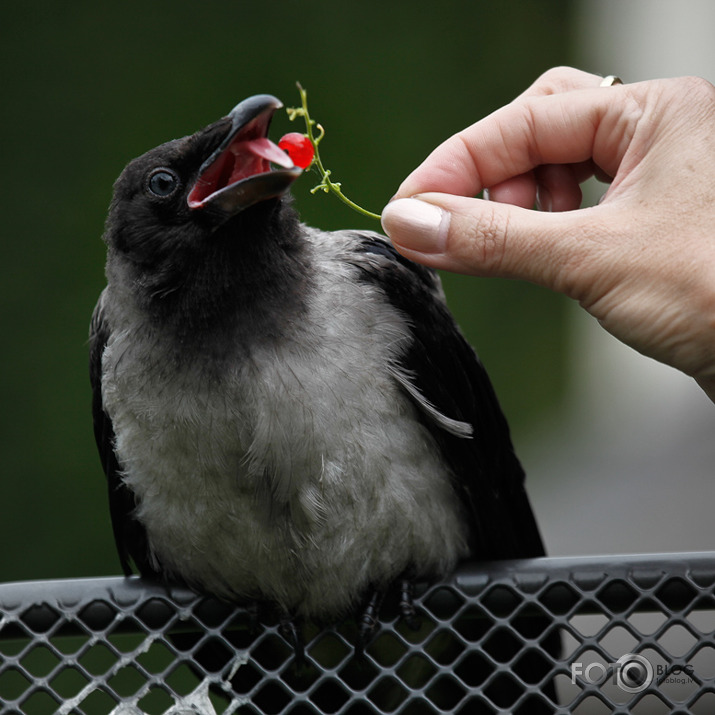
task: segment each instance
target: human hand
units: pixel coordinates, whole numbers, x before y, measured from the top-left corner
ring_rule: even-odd
[[[715,87],[699,78],[670,79],[599,88],[600,77],[569,68],[556,68],[546,73],[511,103],[445,141],[407,177],[382,215],[383,228],[406,257],[437,268],[483,276],[502,276],[528,280],[573,297],[616,337],[643,353],[692,375],[715,402]],[[592,175],[612,183],[599,205],[582,209],[579,183]],[[471,198],[488,187],[490,200]],[[536,202],[544,211],[531,210]]]

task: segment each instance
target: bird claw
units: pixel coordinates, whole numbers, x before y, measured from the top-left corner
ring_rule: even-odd
[[[385,591],[376,589],[372,594],[359,620],[359,631],[357,651],[362,652],[375,634],[379,621],[380,610],[385,596]],[[399,582],[399,609],[401,618],[411,630],[418,630],[420,626],[420,620],[414,602],[414,579],[410,576],[403,576]]]
[[[400,580],[400,594],[399,607],[402,619],[411,630],[419,630],[420,626],[420,621],[414,603],[414,583],[413,578],[405,577]]]
[[[385,595],[384,591],[375,589],[372,593],[367,605],[361,616],[359,623],[359,631],[357,649],[358,652],[363,652],[366,646],[374,635],[378,622],[380,609]]]
[[[293,649],[296,661],[299,664],[305,662],[305,645],[296,625],[295,620],[291,615],[284,613],[280,615],[279,624],[279,633],[290,645]]]

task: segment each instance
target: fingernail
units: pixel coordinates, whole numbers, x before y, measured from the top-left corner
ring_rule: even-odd
[[[394,200],[385,207],[382,213],[382,227],[396,244],[414,251],[422,253],[441,253],[445,247],[450,218],[450,214],[437,206],[418,199],[409,198]]]

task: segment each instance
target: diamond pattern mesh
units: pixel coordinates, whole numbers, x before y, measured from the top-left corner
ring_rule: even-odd
[[[578,715],[684,713],[702,715],[715,713],[715,557],[714,553],[584,559],[558,558],[466,565],[446,581],[417,589],[418,628],[411,628],[398,617],[397,594],[386,599],[378,632],[363,653],[356,653],[357,625],[350,620],[325,630],[309,624],[300,626],[306,655],[298,662],[277,621],[270,613],[257,614],[176,588],[121,578],[52,581],[0,585],[0,712],[28,714],[188,715],[275,714],[459,713],[465,715],[488,713],[574,713]]]

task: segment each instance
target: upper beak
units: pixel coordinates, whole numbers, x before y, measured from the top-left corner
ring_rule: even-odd
[[[227,117],[231,120],[231,127],[221,143],[200,167],[198,177],[188,195],[187,202],[191,209],[216,209],[228,218],[261,201],[283,195],[302,171],[299,167],[294,166],[288,155],[267,138],[268,127],[275,111],[283,106],[278,99],[270,95],[257,95],[248,98],[234,107]],[[279,168],[273,168],[270,164],[276,164]]]

